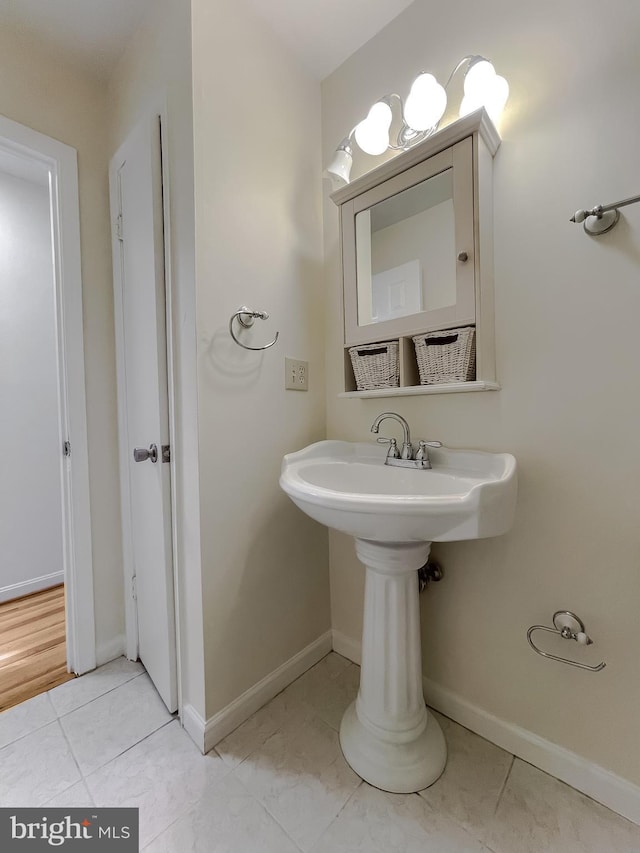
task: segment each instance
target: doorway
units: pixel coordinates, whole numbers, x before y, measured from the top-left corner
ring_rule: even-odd
[[[12,695],[18,702],[53,686],[56,677],[65,680],[67,673],[81,674],[95,667],[94,613],[84,367],[77,166],[76,150],[0,115],[0,390],[3,402],[0,418],[0,442],[4,449],[3,477],[0,481],[0,610],[0,652],[0,692],[9,696],[8,684],[23,681],[23,689]],[[30,674],[20,676],[19,655],[25,657]]]

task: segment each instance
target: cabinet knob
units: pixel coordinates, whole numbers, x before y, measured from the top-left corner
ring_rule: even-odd
[[[467,252],[463,251],[457,254],[457,260],[463,263],[467,261],[469,256]]]

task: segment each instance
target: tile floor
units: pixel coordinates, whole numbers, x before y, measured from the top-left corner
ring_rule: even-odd
[[[166,711],[141,665],[120,659],[0,714],[0,806],[137,806],[140,810],[141,849],[153,853],[461,853],[640,853],[640,829],[607,809],[443,717],[439,717],[449,745],[449,762],[439,782],[417,795],[389,795],[366,785],[351,771],[341,755],[337,732],[342,711],[357,693],[358,667],[332,652],[206,755],[202,757],[174,717]]]

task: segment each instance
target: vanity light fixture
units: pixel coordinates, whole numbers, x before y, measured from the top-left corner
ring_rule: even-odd
[[[458,115],[463,116],[483,106],[494,121],[500,114],[507,100],[509,89],[507,81],[496,74],[495,69],[490,61],[479,55],[468,55],[458,62],[445,85],[441,85],[431,73],[421,72],[413,82],[406,100],[396,93],[385,96],[373,104],[366,118],[359,122],[340,143],[327,169],[327,173],[336,189],[349,183],[353,157],[352,138],[364,153],[377,157],[389,150],[406,150],[434,133],[438,127],[447,105],[447,90],[455,74],[465,65],[464,92]],[[390,137],[390,131],[393,120],[392,103],[399,102],[401,117],[401,125],[393,143]]]

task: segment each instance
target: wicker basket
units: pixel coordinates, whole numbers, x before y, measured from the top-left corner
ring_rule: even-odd
[[[475,380],[476,347],[475,342],[475,326],[439,331],[413,336],[421,384],[427,385]]]
[[[395,387],[399,385],[399,345],[397,341],[350,347],[349,351],[358,390],[370,390],[378,388]]]

